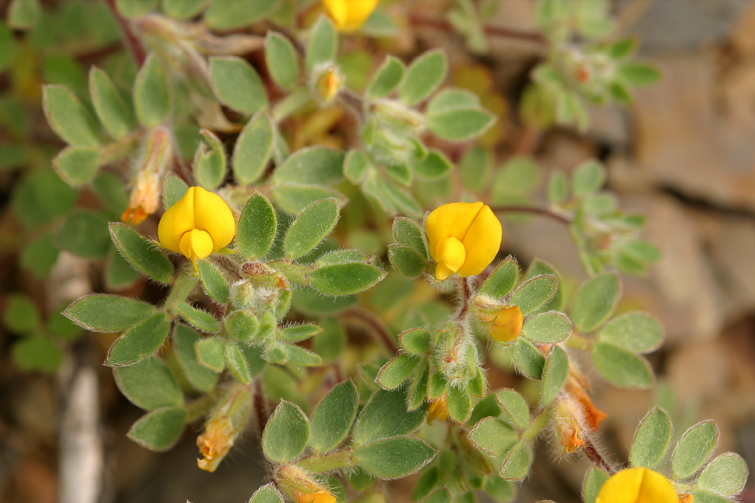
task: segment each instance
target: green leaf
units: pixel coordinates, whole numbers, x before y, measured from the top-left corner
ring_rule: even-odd
[[[334,189],[315,185],[284,184],[273,188],[271,195],[280,209],[290,214],[295,215],[302,212],[308,206],[318,201],[325,199],[336,199],[341,207],[348,201],[344,195]]]
[[[171,174],[166,177],[163,190],[163,202],[166,210],[171,207],[183,197],[188,190],[188,185],[183,180],[172,174]]]
[[[652,386],[654,382],[653,372],[645,359],[615,345],[598,340],[594,345],[591,355],[596,368],[610,383],[618,387],[627,388],[646,388]]]
[[[709,420],[700,422],[687,430],[680,440],[673,454],[672,461],[672,471],[675,477],[679,479],[685,479],[690,477],[696,473],[710,456],[717,444],[720,436],[718,428],[713,421]]]
[[[526,276],[527,280],[543,274],[549,274],[555,276],[559,282],[555,294],[551,300],[539,308],[536,312],[543,312],[555,310],[562,310],[564,301],[564,293],[561,285],[562,281],[555,269],[547,262],[540,259],[534,259],[531,263],[527,270]]]
[[[573,300],[571,318],[577,331],[583,333],[588,333],[598,328],[611,314],[615,308],[621,289],[619,278],[615,273],[605,273],[593,277],[582,284],[577,291]]]
[[[225,354],[228,367],[234,377],[243,384],[247,385],[251,383],[252,378],[244,356],[238,346],[232,343],[230,343],[225,345]]]
[[[426,503],[450,503],[453,501],[457,501],[461,502],[461,499],[452,500],[450,492],[446,489],[439,489],[434,492],[426,499],[423,501]]]
[[[20,266],[24,269],[31,271],[37,279],[41,279],[47,276],[54,266],[57,261],[59,254],[59,249],[55,246],[53,234],[44,234],[29,243],[22,251],[20,257]]]
[[[273,31],[268,31],[265,40],[265,57],[268,70],[272,79],[281,89],[289,91],[294,87],[299,78],[299,68],[298,59],[293,45],[285,36]]]
[[[173,347],[176,358],[181,369],[192,387],[200,391],[208,392],[214,389],[218,381],[218,374],[202,365],[199,361],[195,347],[196,343],[202,340],[201,336],[193,330],[181,324],[177,324],[173,336]]]
[[[707,491],[701,490],[693,490],[691,493],[694,503],[731,503],[731,499],[723,497],[713,493]]]
[[[381,369],[377,377],[376,381],[383,389],[391,390],[400,386],[409,376],[419,363],[420,359],[414,355],[404,354],[396,357],[384,365]]]
[[[232,165],[234,174],[240,183],[244,185],[249,185],[257,181],[264,171],[269,161],[273,151],[274,129],[270,119],[265,113],[259,112],[243,128],[234,148],[233,161]]]
[[[339,216],[339,209],[335,199],[325,199],[316,202],[307,207],[294,221],[289,228],[284,241],[284,250],[289,259],[299,258],[313,250],[334,228]]]
[[[98,146],[98,138],[97,127],[94,119],[72,91],[61,85],[52,84],[43,86],[43,105],[46,117],[48,122],[57,135],[67,143],[75,146],[94,147]]]
[[[449,386],[446,397],[449,415],[453,420],[461,424],[465,423],[471,413],[472,406],[471,402],[471,398],[467,389],[465,388],[454,386]]]
[[[8,330],[17,334],[22,334],[39,329],[41,325],[41,317],[38,309],[33,300],[25,295],[19,294],[10,294],[7,298],[7,304],[3,316],[3,323]]]
[[[88,182],[95,176],[100,164],[100,152],[96,148],[76,146],[64,148],[52,162],[56,172],[64,180],[71,185],[76,186]]]
[[[279,4],[281,0],[213,0],[205,13],[204,20],[209,28],[220,30],[231,30],[244,27],[259,21],[272,14]]]
[[[427,267],[427,261],[415,251],[408,247],[394,244],[389,246],[388,253],[389,259],[394,268],[403,276],[410,278],[415,278],[424,272]]]
[[[513,448],[519,440],[519,436],[514,429],[503,421],[495,417],[487,417],[478,422],[469,434],[469,438],[478,449],[494,457],[503,456]]]
[[[425,358],[421,363],[416,373],[416,377],[412,379],[409,395],[408,404],[408,410],[411,411],[415,410],[423,404],[427,395],[429,386],[429,372],[430,370],[429,359]]]
[[[476,109],[480,107],[480,99],[473,93],[465,89],[451,88],[447,88],[436,94],[429,103],[426,112],[428,116],[432,116],[455,110],[466,109]]]
[[[513,351],[513,360],[517,367],[524,375],[534,379],[541,379],[545,365],[545,358],[535,346],[526,339],[520,337],[515,340]]]
[[[569,370],[569,359],[565,352],[562,348],[554,344],[548,356],[543,373],[541,397],[544,406],[547,406],[558,394],[564,386]]]
[[[220,324],[214,316],[201,310],[197,309],[185,302],[175,302],[174,307],[184,320],[198,329],[207,333],[215,333],[219,332],[221,327]]]
[[[134,103],[137,117],[142,125],[147,128],[154,128],[167,119],[170,109],[170,98],[167,79],[158,57],[151,53],[140,69],[134,87]]]
[[[230,298],[230,289],[226,280],[217,268],[206,260],[198,260],[197,263],[199,275],[203,288],[208,295],[220,304],[225,304],[229,302]]]
[[[525,197],[533,191],[537,186],[540,179],[540,168],[537,162],[529,156],[520,156],[511,157],[500,169],[494,180],[492,188],[492,197],[493,201],[499,201],[505,203]]]
[[[717,457],[705,467],[696,482],[696,488],[703,489],[724,496],[731,496],[740,492],[744,487],[747,479],[748,471],[747,465],[743,458],[737,454],[732,452],[728,452]]]
[[[161,0],[161,5],[162,9],[169,17],[183,21],[189,20],[195,17],[207,7],[208,0]]]
[[[553,275],[543,274],[529,280],[522,284],[512,296],[510,304],[519,306],[523,315],[527,315],[549,301],[555,294],[558,284],[557,278]]]
[[[663,334],[663,330],[659,322],[648,314],[640,312],[630,312],[615,318],[603,327],[598,335],[598,340],[608,342],[632,352],[640,354],[650,352],[661,345]]]
[[[317,66],[324,63],[330,62],[335,60],[338,44],[338,35],[334,26],[330,19],[325,16],[321,16],[311,29],[309,41],[306,53],[306,67],[310,72]]]
[[[310,437],[310,425],[305,415],[297,405],[283,400],[278,406],[269,420],[262,436],[262,445],[265,456],[272,461],[278,463],[289,463],[299,457],[304,451]]]
[[[426,443],[417,439],[405,437],[396,437],[379,441],[366,445],[358,447],[353,456],[362,468],[376,476],[385,479],[394,479],[404,477],[416,472],[432,460],[437,452]]]
[[[417,328],[406,331],[399,335],[399,340],[403,349],[410,353],[419,354],[423,354],[429,351],[431,347],[432,335],[426,330],[421,328]]]
[[[622,64],[618,69],[617,75],[631,85],[635,87],[647,87],[656,84],[662,77],[661,72],[655,67],[647,63],[635,62]]]
[[[153,10],[157,7],[157,0],[115,0],[115,3],[120,14],[127,18],[135,18],[143,15]]]
[[[394,221],[392,230],[394,238],[399,244],[406,246],[416,252],[425,259],[429,259],[428,246],[423,231],[413,220],[403,217],[397,217]]]
[[[525,440],[517,444],[509,453],[502,465],[499,475],[502,479],[513,481],[520,480],[526,477],[533,457],[531,447]]]
[[[487,111],[478,109],[458,109],[433,115],[427,117],[427,127],[438,137],[451,141],[465,141],[480,136],[494,123],[496,119],[494,115]]]
[[[322,328],[313,324],[304,324],[302,325],[291,326],[284,329],[279,332],[279,337],[290,342],[299,342],[310,338],[322,332]]]
[[[130,365],[152,354],[160,348],[169,334],[171,323],[166,313],[156,313],[133,327],[116,340],[109,350],[105,365],[116,367]]]
[[[606,178],[606,171],[602,164],[596,160],[588,160],[577,167],[572,177],[572,191],[575,197],[583,197],[587,195],[598,191],[604,185]]]
[[[602,470],[596,467],[592,467],[588,472],[584,480],[582,491],[585,503],[595,503],[600,490],[605,482],[609,479],[609,475]]]
[[[647,414],[638,427],[631,445],[630,452],[630,461],[633,467],[643,467],[651,469],[658,465],[664,456],[671,440],[672,432],[672,428],[671,421],[667,413],[663,409],[656,407]]]
[[[194,159],[194,176],[200,186],[210,191],[214,190],[219,187],[225,178],[227,167],[227,163],[225,151],[222,142],[210,131],[206,129],[201,129],[200,133],[203,137],[205,141],[200,144],[196,152]]]
[[[326,295],[338,296],[349,295],[364,291],[383,279],[387,274],[374,266],[362,263],[351,263],[325,267],[321,267],[310,273],[309,278],[314,289]]]
[[[502,503],[506,503],[512,501],[516,494],[516,486],[510,482],[503,479],[495,475],[491,475],[486,478],[484,489],[488,494],[492,498],[496,501]]]
[[[301,347],[293,345],[284,345],[282,349],[290,362],[294,364],[306,367],[311,367],[320,366],[323,364],[322,359],[320,356],[313,352]]]
[[[334,314],[342,311],[352,306],[356,303],[356,298],[353,296],[340,297],[335,299],[326,297],[310,288],[301,288],[293,292],[292,303],[294,309],[304,314],[312,316]],[[323,339],[321,335],[318,340]],[[316,351],[321,354],[320,350]]]
[[[7,21],[9,27],[19,30],[31,29],[36,26],[40,18],[41,12],[39,0],[13,0],[8,8]]]
[[[321,356],[325,363],[329,363],[335,361],[340,355],[346,345],[346,334],[343,328],[339,322],[332,318],[327,318],[320,323],[324,331],[313,341],[313,348],[315,352]]]
[[[70,305],[62,314],[78,325],[90,331],[107,332],[119,332],[133,327],[156,313],[156,308],[151,304],[115,295],[94,294],[82,297]]]
[[[530,413],[528,404],[519,393],[512,389],[504,389],[495,396],[503,411],[511,420],[515,425],[525,430],[530,425]]]
[[[143,447],[155,451],[161,452],[169,450],[178,440],[188,419],[188,413],[185,409],[176,407],[167,407],[152,411],[141,418],[133,425],[128,433],[128,437]]]
[[[96,113],[100,121],[111,136],[116,139],[120,139],[128,133],[133,127],[133,114],[124,101],[121,95],[106,72],[93,65],[89,74],[89,90]]]
[[[459,167],[462,184],[470,191],[476,193],[482,192],[488,185],[493,166],[493,156],[491,151],[479,146],[474,146],[465,152],[459,163]]]
[[[63,360],[63,353],[59,347],[47,337],[42,335],[30,335],[14,343],[12,347],[11,354],[14,362],[21,371],[30,372],[36,370],[49,374],[54,374],[58,369]]]
[[[431,95],[440,85],[446,77],[447,69],[448,65],[445,53],[441,50],[434,50],[427,52],[415,59],[409,67],[399,89],[399,98],[407,105],[415,105],[421,102]]]
[[[264,84],[256,70],[245,60],[235,56],[218,56],[210,58],[210,70],[212,82],[216,95],[222,103],[233,109],[246,115],[252,115],[268,106],[268,99]]]
[[[173,278],[173,266],[167,257],[150,241],[144,238],[135,231],[123,223],[110,223],[109,227],[112,240],[123,257],[137,270],[159,283],[170,284]]]
[[[110,247],[110,237],[107,230],[108,222],[107,216],[100,212],[80,209],[69,213],[68,217],[63,223],[57,235],[57,243],[63,249],[82,257],[90,259],[100,259],[105,257]]]
[[[428,394],[428,399],[435,399],[445,393],[448,388],[449,384],[441,372],[436,372],[432,374],[430,380],[430,384]]]
[[[340,151],[324,147],[315,146],[301,149],[286,159],[284,163],[276,168],[272,177],[273,184],[279,185],[284,184],[296,184],[330,186],[335,184],[342,180],[345,154]]]
[[[410,165],[415,174],[426,180],[437,180],[447,177],[453,168],[453,164],[442,152],[435,150],[431,150],[422,160],[412,159]]]
[[[411,412],[407,412],[407,391],[404,387],[393,391],[380,389],[373,394],[361,412],[353,430],[353,437],[356,445],[362,445],[386,438],[409,434],[419,428],[425,420],[427,407],[423,406]]]
[[[259,326],[259,322],[253,314],[245,311],[237,311],[227,316],[224,322],[225,329],[228,335],[241,342],[248,342],[253,341],[257,333]]]
[[[567,339],[571,333],[572,329],[571,323],[568,318],[564,314],[555,312],[550,312],[538,315],[528,320],[523,326],[521,335],[534,342],[541,343],[556,343],[561,342]]]
[[[119,389],[132,403],[145,410],[153,410],[161,408],[174,406],[178,407],[183,406],[184,400],[183,394],[176,379],[168,366],[162,359],[156,357],[146,359],[133,365],[114,369],[115,380]]]
[[[369,99],[376,99],[385,97],[396,89],[401,83],[404,77],[405,71],[405,66],[402,61],[393,56],[388,55],[383,63],[374,74],[369,83],[365,92],[365,97]]]
[[[479,293],[490,297],[500,302],[504,297],[510,293],[517,281],[519,272],[516,260],[511,257],[507,257],[504,261],[501,262],[485,281],[480,289]]]
[[[249,503],[284,503],[282,497],[278,491],[273,483],[271,483],[258,489],[249,501]]]
[[[116,290],[128,288],[136,282],[142,275],[130,265],[115,248],[111,248],[108,253],[106,264],[106,269],[105,282],[109,290]]]
[[[561,203],[567,199],[569,190],[566,176],[562,172],[558,171],[552,174],[548,184],[547,193],[549,202],[556,204]]]
[[[251,260],[255,260],[264,257],[271,249],[275,238],[277,227],[277,217],[273,206],[265,196],[257,192],[247,201],[239,219],[236,240],[240,251],[243,256]]]
[[[349,432],[356,416],[358,405],[358,395],[356,385],[349,379],[333,387],[317,405],[312,413],[310,425],[311,429],[310,444],[316,453],[330,452],[341,443]]]
[[[97,195],[107,210],[115,216],[120,216],[129,204],[129,196],[124,186],[124,184],[119,177],[111,173],[101,172],[94,179],[92,185]]]
[[[345,159],[343,168],[345,177],[353,184],[359,184],[363,180],[369,165],[370,164],[368,158],[360,152],[356,150],[350,150]]]
[[[194,348],[197,358],[198,363],[205,368],[217,373],[222,372],[225,366],[225,358],[224,356],[225,350],[223,342],[217,337],[199,339],[195,344]]]

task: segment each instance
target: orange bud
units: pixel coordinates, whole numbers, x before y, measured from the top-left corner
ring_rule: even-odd
[[[487,329],[492,338],[500,342],[510,342],[514,340],[520,335],[523,324],[523,316],[519,306],[511,306],[499,312],[492,324],[487,327]]]
[[[313,493],[309,493],[301,492],[295,489],[291,489],[291,494],[296,503],[335,503],[336,499],[330,492],[324,489],[320,489]]]
[[[581,414],[576,403],[571,400],[566,399],[559,402],[554,416],[559,442],[561,446],[563,454],[567,454],[572,453],[584,445],[580,418]]]
[[[321,73],[317,81],[317,89],[319,97],[325,102],[329,102],[335,97],[342,88],[345,82],[345,78],[339,69],[334,65],[330,65]]]
[[[693,496],[690,494],[679,495],[679,503],[693,503]]]
[[[572,375],[570,370],[570,375],[565,387],[567,391],[571,396],[580,406],[584,415],[585,424],[591,431],[595,431],[599,425],[608,415],[597,408],[593,403],[584,388],[579,382],[577,378]]]
[[[198,460],[198,465],[200,469],[210,472],[214,472],[218,465],[227,454],[233,444],[233,427],[229,419],[223,416],[219,416],[210,421],[207,425],[203,434],[197,438],[197,444],[204,459]]]

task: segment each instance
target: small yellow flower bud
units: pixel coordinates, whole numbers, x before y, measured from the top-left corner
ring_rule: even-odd
[[[275,476],[279,484],[285,488],[296,503],[335,503],[336,499],[325,487],[314,480],[306,473],[295,465],[285,465],[279,468]]]
[[[510,342],[514,340],[520,335],[523,324],[523,316],[519,306],[512,306],[504,309],[496,315],[495,319],[487,328],[488,331],[492,338],[500,342]]]
[[[184,196],[173,206],[167,210],[160,221],[158,228],[158,235],[160,243],[167,249],[182,254],[191,260],[196,271],[196,259],[203,259],[231,243],[235,234],[235,222],[232,212],[225,202],[218,196],[200,187],[190,187]]]
[[[444,422],[447,418],[449,413],[446,399],[445,395],[444,395],[434,400],[430,400],[428,410],[427,422],[430,424],[436,419]]]
[[[319,75],[316,86],[318,95],[323,102],[328,103],[334,98],[343,87],[346,80],[338,67],[334,65],[328,65]]]
[[[499,251],[502,235],[502,228],[500,222],[489,207],[481,202],[475,203],[452,203],[441,206],[430,213],[426,220],[425,225],[427,231],[431,256],[437,263],[435,274],[439,282],[456,273],[463,277],[479,274],[490,264]]]
[[[581,422],[581,412],[576,403],[570,400],[560,400],[555,408],[554,417],[559,443],[563,454],[571,454],[584,445]]]
[[[129,206],[120,217],[123,222],[137,225],[144,221],[148,216],[155,213],[159,209],[162,178],[173,160],[173,149],[170,134],[166,129],[158,128],[151,132],[145,145],[130,195]]]
[[[378,4],[379,0],[321,0],[329,16],[333,21],[339,31],[344,32],[352,32],[358,30],[370,16]]]
[[[602,487],[596,499],[596,503],[679,503],[679,498],[671,482],[662,474],[646,468],[631,468],[620,471],[609,478]]]

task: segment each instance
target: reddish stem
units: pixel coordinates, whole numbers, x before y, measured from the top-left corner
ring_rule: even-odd
[[[114,0],[105,0],[106,5],[110,8],[117,22],[124,34],[128,46],[138,66],[140,69],[146,59],[146,53],[140,41],[132,31],[128,21],[119,13]]]
[[[399,348],[392,336],[381,320],[371,313],[362,309],[354,308],[341,314],[338,318],[345,320],[350,318],[362,322],[370,327],[372,331],[390,352],[393,355],[399,351]]]
[[[547,46],[548,42],[543,36],[538,33],[528,32],[523,32],[518,30],[507,28],[492,26],[484,26],[483,30],[488,35],[515,39],[535,43],[540,45]],[[440,19],[427,17],[417,14],[409,14],[409,21],[411,24],[433,28],[446,32],[450,32],[454,31],[453,26],[447,21]]]
[[[567,225],[571,224],[571,220],[569,218],[546,209],[542,208],[519,206],[495,206],[491,208],[494,213],[531,213],[547,217]]]
[[[600,453],[596,447],[588,437],[584,435],[583,439],[584,443],[583,451],[593,464],[610,475],[612,475],[617,471],[612,466]]]

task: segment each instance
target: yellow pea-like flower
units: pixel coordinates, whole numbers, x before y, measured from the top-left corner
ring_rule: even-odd
[[[646,468],[631,468],[620,471],[609,478],[602,487],[596,499],[596,503],[679,503],[679,496],[669,480],[661,474]]]
[[[321,0],[329,16],[333,21],[339,31],[344,32],[352,32],[358,30],[370,16],[378,4],[379,0]]]
[[[158,228],[158,235],[160,243],[167,249],[182,254],[191,260],[196,271],[196,259],[203,259],[231,243],[235,234],[235,222],[232,212],[222,198],[200,187],[190,187],[185,194],[177,203],[167,210],[160,221]]]
[[[499,251],[502,235],[502,226],[490,207],[480,202],[474,203],[452,203],[443,205],[432,211],[426,220],[425,225],[427,231],[431,256],[437,263],[435,274],[439,282],[456,273],[463,277],[479,274],[491,263]]]
[[[443,395],[433,400],[430,400],[428,410],[427,422],[430,424],[436,419],[441,421],[445,421],[448,417],[449,413],[447,402],[445,395]]]
[[[487,328],[492,338],[500,342],[510,342],[514,340],[520,335],[523,325],[523,315],[519,306],[512,306],[504,309],[496,315],[495,319]]]

